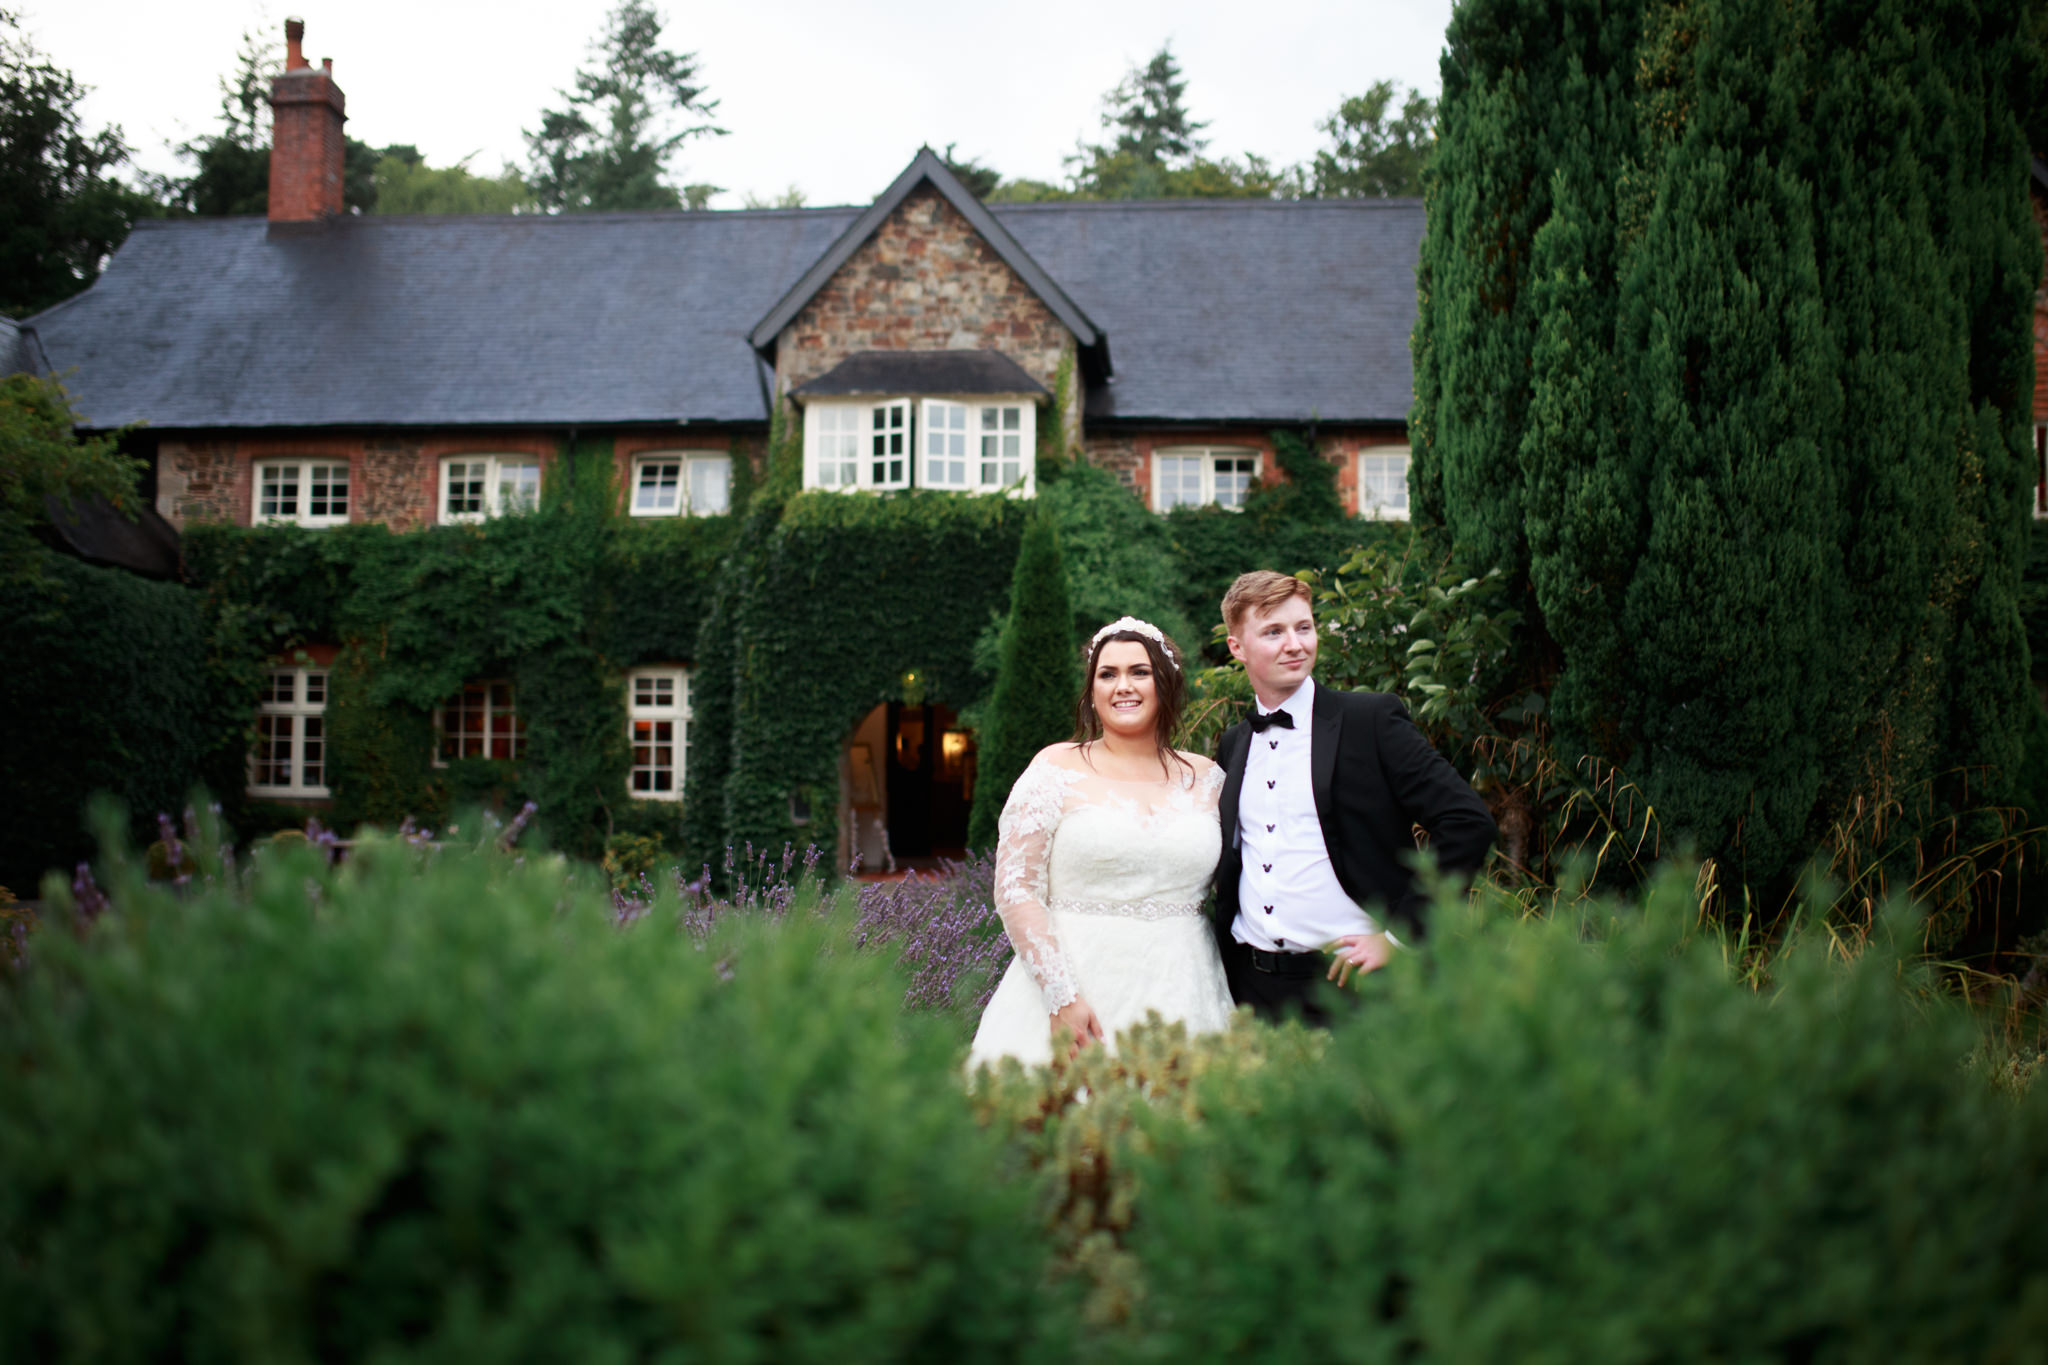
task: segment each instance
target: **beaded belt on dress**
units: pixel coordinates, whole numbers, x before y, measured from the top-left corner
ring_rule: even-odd
[[[1049,901],[1050,909],[1063,913],[1122,917],[1146,920],[1155,920],[1180,917],[1199,917],[1201,909],[1201,901],[1172,901],[1155,898],[1135,900],[1087,900],[1056,897]]]

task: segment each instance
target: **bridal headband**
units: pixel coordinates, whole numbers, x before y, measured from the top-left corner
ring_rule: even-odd
[[[1096,632],[1090,643],[1091,654],[1108,636],[1122,632],[1136,633],[1151,639],[1159,645],[1167,658],[1178,669],[1181,661],[1170,642],[1159,628],[1149,622],[1126,615],[1106,625]]]

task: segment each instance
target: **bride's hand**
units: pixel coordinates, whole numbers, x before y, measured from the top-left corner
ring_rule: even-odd
[[[1052,1014],[1052,1029],[1056,1047],[1063,1039],[1067,1044],[1067,1055],[1070,1059],[1091,1042],[1103,1041],[1104,1033],[1100,1023],[1092,1009],[1085,1000],[1078,997]]]

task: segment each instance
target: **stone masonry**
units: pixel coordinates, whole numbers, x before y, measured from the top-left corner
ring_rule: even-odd
[[[940,194],[926,185],[910,195],[811,300],[778,339],[778,392],[784,393],[825,372],[856,352],[875,350],[997,350],[1007,355],[1052,392],[1063,356],[1073,351],[1074,338],[1052,313]]]

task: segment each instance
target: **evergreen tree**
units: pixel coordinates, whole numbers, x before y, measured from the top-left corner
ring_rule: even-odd
[[[976,790],[969,824],[968,845],[979,850],[994,847],[1000,814],[1012,787],[1038,750],[1072,734],[1078,672],[1073,636],[1073,615],[1057,530],[1051,514],[1041,508],[1025,528],[1013,574],[1010,613],[1000,641],[998,675],[978,747]]]
[[[20,34],[16,16],[0,9],[0,314],[19,316],[39,311],[87,288],[137,219],[161,212],[149,196],[117,181],[112,174],[130,154],[118,128],[87,132],[78,109],[87,91],[70,73],[51,64]]]
[[[1037,193],[1043,188],[1027,182],[1006,199],[1070,198],[1121,200],[1175,198],[1271,197],[1287,185],[1287,175],[1254,154],[1240,162],[1230,158],[1210,159],[1201,154],[1208,140],[1197,136],[1208,124],[1192,119],[1185,102],[1187,82],[1167,44],[1143,68],[1134,68],[1104,98],[1101,126],[1114,136],[1107,143],[1085,144],[1065,159],[1071,179],[1068,193]]]
[[[272,120],[270,97],[273,79],[283,71],[283,53],[275,38],[245,31],[232,72],[219,78],[220,99],[217,129],[211,134],[180,145],[176,151],[196,167],[190,177],[160,179],[157,188],[172,214],[202,217],[259,216],[267,214]],[[352,138],[344,137],[343,203],[346,211],[375,212],[380,184],[377,172],[383,154]]]
[[[573,91],[560,92],[567,105],[543,112],[540,129],[525,134],[531,157],[529,186],[546,211],[702,208],[718,190],[710,185],[672,186],[666,179],[671,161],[689,139],[726,132],[710,121],[719,102],[705,99],[695,54],[674,52],[658,46],[665,21],[642,0],[625,0],[608,14],[603,34],[592,45],[593,64],[577,70]],[[674,128],[676,115],[692,121]]]
[[[1652,12],[1643,69],[1654,81],[1644,112],[1647,178],[1655,193],[1624,272],[1618,352],[1633,448],[1645,456],[1646,533],[1624,604],[1623,627],[1635,660],[1623,720],[1633,745],[1629,769],[1666,822],[1733,866],[1734,879],[1768,889],[1808,853],[1822,784],[1823,741],[1839,675],[1838,632],[1847,596],[1841,563],[1840,469],[1834,460],[1841,404],[1816,255],[1809,93],[1814,39],[1803,14],[1770,0],[1719,0],[1708,17],[1673,2]]]
[[[2021,123],[2036,73],[2019,2],[1855,0],[1788,7],[1761,0],[1651,0],[1643,6],[1528,0],[1472,0],[1453,19],[1416,331],[1415,496],[1419,517],[1488,562],[1526,570],[1536,622],[1531,683],[1548,684],[1566,754],[1592,750],[1617,763],[1647,794],[1667,835],[1689,838],[1772,905],[1830,824],[1917,792],[1961,813],[2011,789],[2030,707],[2016,593],[2027,481],[2031,298],[2041,270]]]

